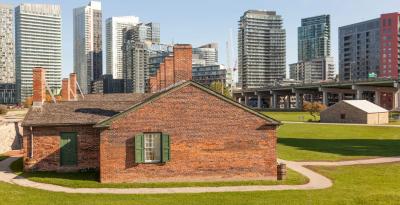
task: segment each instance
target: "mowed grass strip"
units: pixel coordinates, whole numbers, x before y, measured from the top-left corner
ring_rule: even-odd
[[[49,192],[0,182],[0,194],[1,204],[13,204],[22,205],[29,204],[42,205],[46,204],[58,205],[71,204],[100,205],[105,204],[110,205],[120,205],[124,204],[141,205],[176,205],[205,205],[223,204],[236,205],[269,204],[312,205],[335,205],[339,204],[360,205],[376,205],[399,204],[400,198],[399,183],[400,185],[400,163],[395,163],[391,164],[350,166],[338,167],[313,167],[313,169],[332,179],[334,183],[333,187],[321,190],[285,191],[249,192],[219,193],[187,194],[144,195],[78,194],[72,194]]]
[[[278,128],[278,156],[283,159],[298,161],[334,161],[356,159],[381,157],[400,156],[400,128],[392,127],[381,127],[361,126],[339,125],[309,124],[284,124]]]
[[[22,159],[20,159],[11,164],[11,168],[15,173],[28,179],[37,182],[57,185],[75,188],[159,188],[182,187],[209,187],[232,186],[262,185],[278,185],[285,184],[296,185],[308,183],[308,179],[300,174],[291,170],[288,170],[287,175],[287,179],[281,181],[267,180],[239,181],[204,182],[173,182],[151,183],[99,183],[98,180],[99,177],[97,172],[77,173],[66,173],[46,172],[42,172],[22,173]]]
[[[280,121],[299,122],[317,121],[321,120],[319,116],[316,116],[316,120],[309,112],[281,112],[277,111],[275,112],[261,112],[265,115],[273,118]]]

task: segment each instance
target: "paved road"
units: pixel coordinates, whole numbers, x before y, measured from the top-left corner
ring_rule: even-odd
[[[302,185],[287,185],[235,186],[211,187],[188,187],[166,188],[122,188],[124,189],[116,188],[71,188],[54,185],[35,182],[29,180],[22,177],[18,176],[11,171],[9,167],[11,163],[18,159],[18,157],[11,157],[0,162],[0,181],[14,184],[22,186],[55,192],[91,194],[163,194],[186,193],[196,193],[219,192],[238,192],[261,191],[286,190],[301,190],[324,189],[332,186],[332,181],[326,177],[305,167],[307,165],[330,166],[341,166],[365,164],[374,164],[396,162],[400,162],[400,157],[392,157],[372,159],[335,162],[296,162],[281,160],[278,161],[286,163],[288,168],[300,173],[309,178],[309,183]]]

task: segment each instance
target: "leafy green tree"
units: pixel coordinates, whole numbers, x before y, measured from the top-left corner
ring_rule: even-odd
[[[219,81],[215,81],[211,83],[210,88],[216,92],[217,92],[229,98],[232,98],[232,95],[231,95],[229,87],[226,86],[226,85]]]

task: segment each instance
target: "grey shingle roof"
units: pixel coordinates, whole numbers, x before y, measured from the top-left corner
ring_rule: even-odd
[[[89,95],[85,95],[84,99],[80,98],[79,101],[60,102],[55,104],[53,103],[48,103],[44,104],[41,111],[30,109],[27,114],[22,124],[24,126],[64,125],[85,124],[95,124],[100,121],[115,115],[125,110],[131,106],[151,96],[151,94],[104,94],[106,95],[98,94],[91,94]]]
[[[192,85],[231,104],[247,111],[269,122],[268,124],[275,125],[279,125],[280,122],[255,111],[213,91],[204,86],[192,81],[188,81],[184,82],[181,82],[167,88],[157,93],[149,94],[95,94],[85,95],[85,98],[80,97],[78,101],[74,101],[55,103],[45,103],[40,111],[34,110],[31,108],[28,112],[21,126],[52,126],[75,125],[96,125],[96,127],[105,127],[113,120],[146,104],[180,88],[188,85]]]

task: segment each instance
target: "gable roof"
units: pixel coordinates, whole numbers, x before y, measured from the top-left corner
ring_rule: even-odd
[[[134,104],[152,95],[150,94],[139,94],[131,93],[127,94],[123,93],[124,94],[91,94],[85,95],[85,98],[81,98],[77,101],[72,101],[53,103],[45,103],[39,111],[38,110],[30,109],[22,122],[22,126],[52,126],[75,125],[93,125],[102,120],[113,116],[125,110]]]
[[[369,101],[365,100],[343,100],[343,102],[359,109],[364,111],[368,113],[376,113],[387,112],[389,111]]]
[[[182,81],[161,91],[142,101],[135,104],[123,112],[119,113],[112,117],[103,120],[97,123],[94,127],[106,127],[110,126],[113,121],[122,117],[140,108],[145,105],[154,101],[168,94],[187,86],[192,85],[197,88],[212,95],[217,97],[222,100],[248,112],[261,118],[267,121],[272,125],[280,125],[281,123],[274,119],[262,114],[247,107],[210,89],[196,82],[192,81]]]

